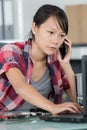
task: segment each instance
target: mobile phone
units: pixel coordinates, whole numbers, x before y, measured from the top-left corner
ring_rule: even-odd
[[[62,57],[63,60],[67,52],[67,47],[65,43],[63,41],[63,43],[59,49]]]

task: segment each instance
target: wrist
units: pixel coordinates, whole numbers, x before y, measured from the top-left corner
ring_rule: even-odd
[[[67,73],[67,72],[74,76],[75,75],[74,71],[73,71],[70,63],[69,62],[64,64],[63,63],[62,67],[65,73]]]
[[[58,110],[58,108],[56,104],[53,104],[49,106],[51,107],[47,108],[50,110],[48,110],[51,114],[55,114],[56,112],[56,106]]]

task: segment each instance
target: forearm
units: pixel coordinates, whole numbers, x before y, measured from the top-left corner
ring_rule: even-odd
[[[22,86],[16,90],[16,93],[19,95],[25,100],[29,103],[30,103],[40,108],[48,111],[52,113],[53,109],[53,107],[56,105],[44,97],[34,88],[33,87],[33,86],[26,84],[28,83],[23,84],[25,83],[22,83]]]
[[[69,62],[68,64],[64,64],[64,67],[63,68],[69,83],[70,87],[69,91],[68,89],[67,91],[69,96],[71,100],[76,102],[76,87],[75,74],[73,71],[71,66]]]
[[[31,85],[26,82],[24,77],[21,72],[21,71],[16,68],[13,68],[9,70],[6,74],[6,75],[9,80],[9,81],[12,85],[17,94],[23,98],[23,99],[32,104],[43,109],[48,111],[52,113],[53,111],[54,106],[56,105],[44,97]]]

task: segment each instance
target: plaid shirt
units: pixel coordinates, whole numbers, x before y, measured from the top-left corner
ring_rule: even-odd
[[[11,110],[16,108],[20,106],[21,106],[24,101],[15,91],[10,83],[7,78],[5,74],[5,72],[9,70],[10,68],[17,67],[22,72],[25,77],[28,84],[31,84],[30,80],[30,76],[32,73],[33,64],[31,59],[31,55],[29,54],[31,47],[31,42],[29,41],[24,42],[19,42],[7,44],[3,47],[1,48],[0,53],[0,102],[6,110]],[[57,59],[56,61],[56,56],[52,55],[54,56],[48,56],[47,59],[47,65],[49,69],[51,79],[54,92],[53,90],[53,92],[49,94],[49,99],[56,103],[61,103],[62,94],[62,90],[64,89],[68,89],[69,87],[69,85],[63,70],[60,65],[58,61]]]

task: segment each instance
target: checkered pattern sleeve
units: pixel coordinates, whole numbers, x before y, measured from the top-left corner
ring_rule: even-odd
[[[9,45],[5,45],[5,46],[1,48],[0,53],[0,75],[4,73],[10,69],[11,68],[15,67],[20,68],[22,63],[23,63],[22,58],[21,52],[19,48],[17,46],[10,44]]]
[[[9,70],[9,69],[14,67],[19,68],[20,68],[21,72],[23,72],[24,74],[25,70],[25,65],[24,60],[22,56],[22,52],[20,48],[21,47],[19,47],[12,43],[13,44],[6,45],[1,48],[0,53],[0,103],[3,104],[3,108],[8,109],[6,110],[11,110],[21,105],[22,102],[23,104],[23,99],[18,95],[16,93],[12,86],[8,80],[5,75],[5,72]]]

